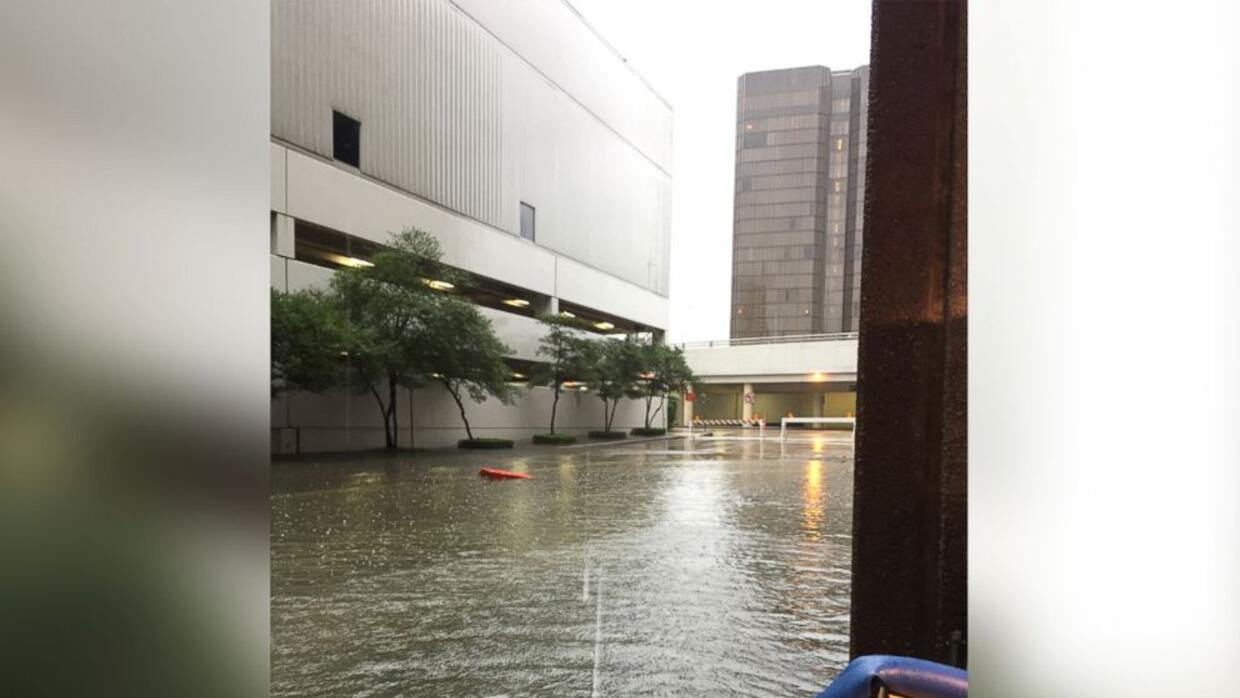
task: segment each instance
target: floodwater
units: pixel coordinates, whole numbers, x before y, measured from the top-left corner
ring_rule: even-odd
[[[439,453],[391,457],[375,455],[279,463],[273,466],[272,575],[272,693],[281,696],[770,696],[813,695],[847,664],[852,475],[852,449],[846,436],[827,433],[803,441],[671,440],[629,445],[481,453]],[[481,465],[532,473],[534,480],[484,481],[477,472]]]

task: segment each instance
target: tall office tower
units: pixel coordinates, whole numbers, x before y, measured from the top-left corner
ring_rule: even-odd
[[[869,66],[837,72],[820,65],[744,74],[739,78],[738,92],[731,332],[733,338],[844,332],[858,330]]]

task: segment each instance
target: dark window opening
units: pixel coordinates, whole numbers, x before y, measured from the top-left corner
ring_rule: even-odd
[[[520,237],[531,240],[535,240],[535,211],[534,207],[524,202],[520,202]]]
[[[333,111],[333,155],[334,159],[356,167],[360,167],[360,122],[337,111]]]

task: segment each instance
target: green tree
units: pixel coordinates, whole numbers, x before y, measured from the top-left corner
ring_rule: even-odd
[[[604,408],[604,430],[611,432],[616,410],[621,400],[636,395],[636,384],[641,368],[641,353],[640,346],[630,338],[620,340],[611,339],[593,343],[597,348],[588,359],[592,359],[593,369],[590,380],[598,397],[602,400]]]
[[[427,286],[427,280],[434,279],[457,283],[462,279],[439,263],[442,253],[437,241],[427,232],[415,229],[407,229],[393,236],[388,246],[371,257],[372,266],[341,269],[331,279],[331,298],[348,322],[350,338],[348,384],[357,389],[367,391],[374,397],[383,417],[386,447],[397,448],[397,387],[412,389],[424,385],[432,371],[434,333],[443,330],[442,324],[435,321],[445,297]]]
[[[553,315],[539,316],[539,320],[546,328],[546,332],[539,342],[538,355],[547,358],[547,362],[536,364],[530,374],[530,385],[535,386],[550,386],[553,391],[553,401],[550,418],[550,433],[554,435],[557,410],[564,381],[587,378],[591,353],[586,345],[590,342],[576,333],[574,323],[564,317]]]
[[[432,377],[442,384],[457,404],[469,440],[474,439],[464,404],[465,396],[475,402],[482,402],[489,396],[494,397],[507,406],[513,403],[519,391],[511,382],[512,372],[503,358],[511,351],[496,336],[489,320],[482,315],[476,307],[456,297],[442,296],[435,299],[434,306],[426,318],[425,366],[432,371]]]
[[[669,347],[660,343],[641,345],[638,351],[640,363],[639,379],[635,385],[635,394],[645,402],[645,428],[649,429],[654,419],[665,404],[666,397],[669,392],[681,392],[696,380],[684,357],[682,349]],[[656,397],[659,405],[651,410]]]
[[[347,355],[351,342],[348,324],[331,299],[320,291],[283,292],[272,289],[270,310],[271,370],[272,394],[289,390],[321,392],[340,383],[342,376],[342,358]]]

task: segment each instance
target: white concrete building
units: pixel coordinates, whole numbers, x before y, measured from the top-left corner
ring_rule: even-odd
[[[672,109],[564,0],[272,0],[272,286],[292,291],[326,283],[334,268],[361,258],[402,228],[419,227],[438,237],[446,263],[472,275],[470,288],[454,289],[478,303],[518,362],[534,360],[539,331],[535,311],[569,312],[600,332],[645,331],[660,335],[667,325]],[[298,394],[273,400],[273,449],[280,452],[382,447],[382,419],[371,395],[343,394],[324,396]],[[402,446],[441,447],[465,436],[454,406],[445,393],[428,387],[399,399]],[[546,429],[550,391],[532,388],[515,408],[486,403],[470,409],[477,435],[524,438]],[[588,392],[563,399],[557,426],[574,433],[601,426],[602,403]],[[616,428],[641,425],[637,404],[621,407]],[[517,308],[504,300],[526,301]]]

